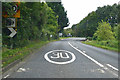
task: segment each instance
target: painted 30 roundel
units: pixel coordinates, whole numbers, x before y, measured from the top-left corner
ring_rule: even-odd
[[[71,62],[75,61],[76,57],[75,56],[72,52],[64,50],[52,50],[54,51],[50,51],[45,54],[44,57],[48,62],[56,64],[64,64],[73,63]]]

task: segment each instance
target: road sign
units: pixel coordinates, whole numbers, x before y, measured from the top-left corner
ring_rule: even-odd
[[[17,29],[17,26],[16,19],[14,18],[7,18],[6,21],[6,25],[11,32],[13,32],[8,36],[13,37],[17,32],[16,33]],[[16,30],[13,29],[14,27],[15,29]]]
[[[75,55],[71,52],[64,50],[52,50],[54,51],[50,51],[45,54],[44,57],[48,62],[56,64],[66,64],[71,63],[76,59]]]
[[[14,18],[7,18],[6,21],[6,26],[9,27],[16,27],[16,19]]]
[[[13,16],[8,15],[7,11],[3,11],[5,10],[3,6],[3,9],[2,16],[6,18],[9,17],[21,18],[20,17],[20,7],[19,9],[20,5],[20,2],[16,2],[15,5],[12,6],[12,8],[9,8],[16,13],[12,15]]]
[[[11,32],[13,32],[8,36],[13,37],[17,32],[16,33],[17,29],[17,19],[15,18],[20,18],[20,0],[14,0],[15,2],[16,3],[12,4],[12,7],[9,7],[9,10],[11,10],[13,13],[14,11],[13,15],[10,16],[7,12],[8,11],[3,11],[2,14],[3,17],[7,18],[6,20],[6,25]],[[13,18],[9,18],[7,17],[15,17]],[[3,10],[6,10],[4,8],[3,6]],[[14,26],[15,30],[13,28]],[[9,13],[10,13],[11,12],[9,12]]]
[[[15,3],[17,4],[13,6],[13,10],[17,13],[14,15],[13,16],[13,17],[20,18],[20,10],[19,5],[20,7],[20,2],[17,2],[19,3]]]
[[[14,34],[18,33],[12,28],[8,28],[12,33],[8,36],[12,37],[16,35]]]

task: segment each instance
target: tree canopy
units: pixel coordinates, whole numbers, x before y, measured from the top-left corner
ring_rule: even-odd
[[[10,33],[11,33],[6,26],[6,22],[7,18],[3,17],[2,18],[3,27],[2,25],[3,42],[3,46],[5,46],[6,45],[9,49],[10,47],[13,48],[22,47],[29,43],[30,41],[39,40],[44,40],[57,39],[58,37],[58,32],[61,31],[64,26],[66,26],[68,18],[66,17],[67,13],[64,10],[64,8],[61,3],[56,3],[53,5],[58,5],[58,7],[57,8],[49,7],[48,4],[48,3],[32,2],[21,2],[20,5],[20,18],[17,19],[17,27],[16,32],[17,30],[17,35],[16,35],[12,38],[9,37]],[[14,4],[17,4],[13,2],[6,2],[2,4],[3,12],[7,12],[9,16],[13,15],[14,13],[15,12],[11,9]],[[53,4],[54,3],[50,3],[49,4]],[[62,21],[63,19],[63,23]],[[61,9],[58,9],[59,8]]]
[[[60,26],[59,29],[60,29],[59,32],[63,32],[63,28],[68,26],[69,25],[69,21],[67,17],[67,10],[66,12],[62,4],[60,3],[62,2],[50,2],[49,1],[48,6],[51,7],[56,14],[54,15],[59,16],[58,19],[58,25]]]
[[[112,31],[111,27],[109,23],[101,21],[103,22],[99,23],[98,28],[97,26],[97,30],[94,34],[95,37],[97,37],[97,40],[114,40],[114,38],[115,40],[114,35]]]
[[[96,30],[97,30],[98,24],[99,23],[103,20],[103,21],[108,22],[111,26],[113,30],[113,27],[120,23],[120,19],[119,21],[120,17],[120,13],[119,15],[120,11],[120,5],[115,4],[111,6],[109,5],[102,7],[98,7],[97,10],[92,12],[87,15],[89,16],[87,16],[77,24],[74,24],[72,27],[73,33],[74,31],[74,36],[83,37],[92,37]]]

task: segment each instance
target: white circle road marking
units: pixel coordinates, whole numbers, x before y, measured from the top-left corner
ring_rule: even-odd
[[[56,64],[67,64],[72,62],[76,59],[75,55],[71,52],[64,50],[55,50],[51,51],[50,51],[45,54],[44,57],[48,62]],[[66,52],[72,55],[72,59],[68,61],[63,62],[59,62],[53,61],[48,58],[48,54],[53,53],[51,52],[55,52],[55,51],[59,51]]]

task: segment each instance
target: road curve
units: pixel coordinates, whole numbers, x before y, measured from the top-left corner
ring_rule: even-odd
[[[117,78],[118,76],[118,53],[116,52],[110,51],[103,49],[95,47],[81,43],[78,39],[77,41],[76,38],[68,38],[70,39],[66,39],[58,41],[52,42],[43,47],[36,53],[32,55],[27,59],[21,62],[10,70],[6,72],[3,76],[3,78]],[[65,62],[66,64],[56,64],[56,62],[59,63]],[[45,55],[47,55],[47,59],[46,60]],[[66,62],[70,61],[67,64]],[[62,50],[64,51],[61,51]]]

